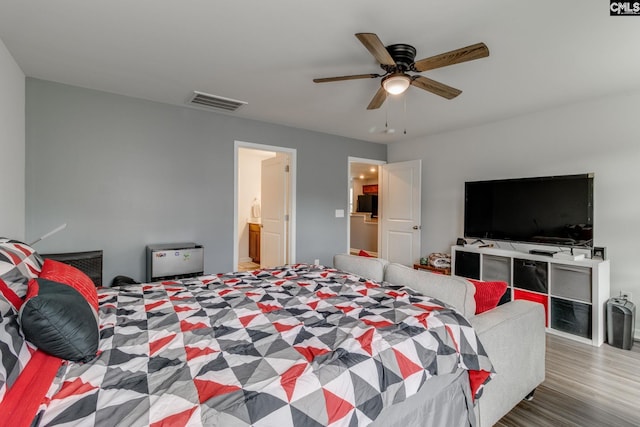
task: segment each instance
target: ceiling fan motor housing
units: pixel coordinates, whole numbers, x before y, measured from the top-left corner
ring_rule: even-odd
[[[413,46],[406,44],[395,44],[386,46],[386,49],[394,60],[397,66],[381,65],[382,69],[389,73],[398,72],[404,72],[412,69],[415,60],[416,50]]]

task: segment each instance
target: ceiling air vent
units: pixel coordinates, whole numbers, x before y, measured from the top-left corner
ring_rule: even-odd
[[[229,111],[237,111],[241,107],[248,103],[246,102],[232,99],[213,95],[197,91],[194,91],[188,102],[189,104],[203,108],[214,109]]]

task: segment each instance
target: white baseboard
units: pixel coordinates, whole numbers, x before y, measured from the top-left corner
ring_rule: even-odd
[[[252,262],[252,258],[250,257],[243,257],[239,259],[239,262],[243,263],[247,263]]]

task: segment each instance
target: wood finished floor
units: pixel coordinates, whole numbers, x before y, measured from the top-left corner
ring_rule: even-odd
[[[623,350],[604,344],[598,348],[553,335],[547,334],[546,379],[537,389],[533,400],[529,402],[524,401],[498,422],[495,426],[572,426],[589,427],[614,426],[618,427],[633,426],[640,426],[640,342],[636,341],[632,350]]]

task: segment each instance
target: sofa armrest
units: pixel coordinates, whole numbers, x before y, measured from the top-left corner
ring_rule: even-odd
[[[496,375],[486,386],[477,406],[478,418],[482,427],[493,425],[539,385],[545,379],[545,312],[541,304],[523,300],[515,300],[473,317],[469,320],[476,332],[496,371]]]
[[[467,318],[473,317],[475,312],[476,306],[474,297],[475,291],[475,287],[468,281],[460,277],[444,275],[421,270],[416,270],[406,266],[396,263],[390,263],[387,267],[384,273],[384,280],[394,285],[398,285],[407,286],[421,293],[426,296],[434,298],[453,306],[458,310]]]
[[[333,260],[333,265],[336,269],[363,277],[375,281],[382,282],[384,277],[384,273],[389,261],[380,258],[356,256],[347,254],[335,254]]]

